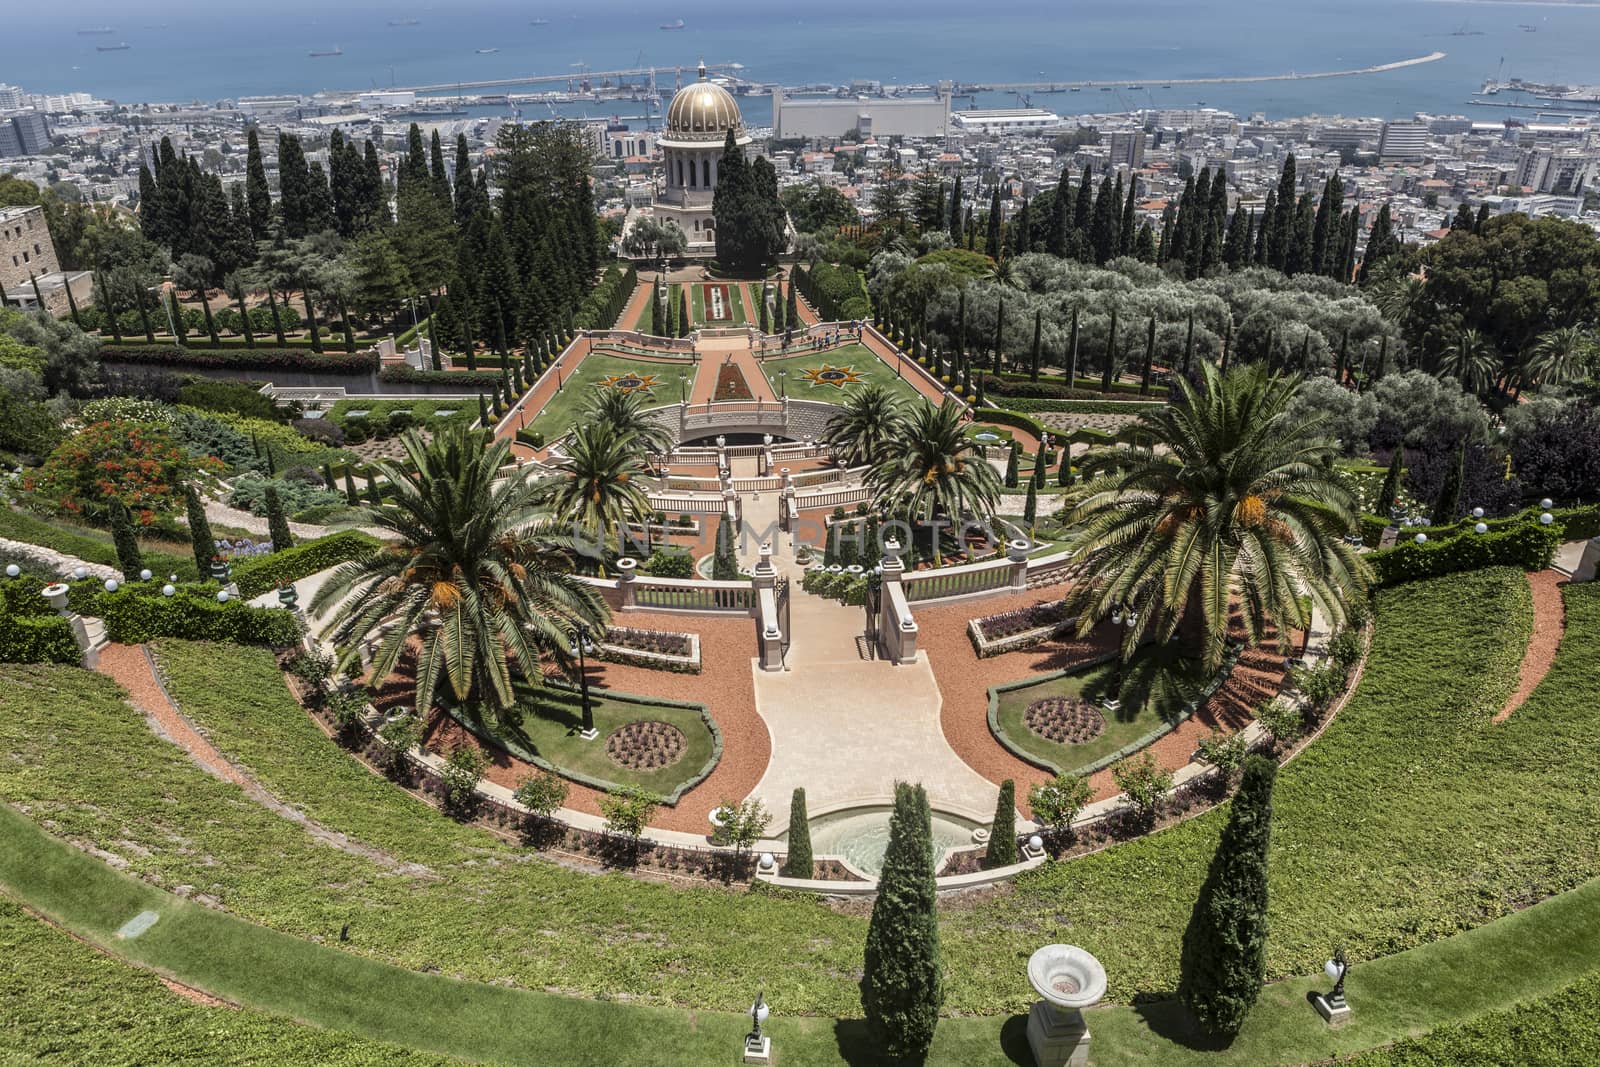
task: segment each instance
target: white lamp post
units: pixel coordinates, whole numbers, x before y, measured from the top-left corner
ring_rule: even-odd
[[[139,577],[141,581],[148,581],[152,580],[153,576],[152,572],[147,568],[140,570]]]
[[[117,591],[119,587],[119,582],[115,579],[107,579],[104,583],[105,592],[112,593]]]
[[[1554,505],[1553,500],[1547,497],[1540,500],[1540,508],[1544,510],[1550,510]]]
[[[1482,507],[1476,507],[1472,509],[1472,516],[1476,519],[1482,519],[1486,513]]]
[[[758,996],[748,1011],[753,1023],[752,1031],[745,1037],[743,1062],[749,1064],[771,1064],[771,1039],[761,1033],[761,1026],[770,1016],[770,1008],[765,1002],[763,993],[758,992]]]
[[[219,590],[216,596],[217,601],[224,604],[228,602],[230,598],[230,596],[227,590],[223,589],[224,590]]]
[[[1539,520],[1541,524],[1546,526],[1551,525],[1554,521],[1554,516],[1548,510],[1540,515]]]
[[[5,572],[8,578],[16,578],[20,576],[21,571],[18,565],[13,563],[6,566]]]
[[[1316,993],[1312,995],[1312,1001],[1315,1008],[1330,1025],[1339,1026],[1349,1021],[1351,1011],[1344,994],[1344,981],[1350,966],[1341,949],[1337,949],[1332,958],[1325,962],[1324,972],[1335,984],[1328,994]]]
[[[1414,539],[1415,543],[1420,546],[1426,543],[1428,539],[1426,534],[1418,532]]]
[[[169,598],[175,595],[176,589],[171,583],[163,585],[161,592],[163,596]]]
[[[1475,524],[1474,529],[1475,533],[1480,534],[1485,534],[1488,530],[1487,523],[1479,522]]]

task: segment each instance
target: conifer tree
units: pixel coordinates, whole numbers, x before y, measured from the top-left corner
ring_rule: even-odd
[[[1163,208],[1161,219],[1161,229],[1155,262],[1164,265],[1171,260],[1175,251],[1177,211],[1170,199]]]
[[[267,511],[270,538],[273,552],[281,552],[293,546],[294,542],[279,494],[276,487],[269,485],[264,492],[264,501]]]
[[[930,1048],[944,996],[941,971],[929,805],[923,788],[897,782],[888,845],[867,935],[861,993],[866,1024],[884,1060],[920,1062]]]
[[[1106,394],[1110,394],[1112,390],[1112,385],[1115,375],[1117,322],[1118,314],[1117,308],[1113,306],[1110,315],[1110,321],[1104,358],[1101,391]]]
[[[998,182],[993,187],[986,229],[985,252],[990,258],[998,261],[1002,254],[1001,238],[1002,216],[1000,186]]]
[[[1068,389],[1077,389],[1077,381],[1079,346],[1079,311],[1075,306],[1073,310],[1069,336],[1069,362],[1067,378]]]
[[[1296,158],[1291,152],[1285,161],[1276,191],[1275,210],[1271,219],[1269,237],[1267,244],[1267,265],[1288,273],[1286,268],[1297,212]]]
[[[1397,445],[1393,454],[1375,504],[1375,513],[1388,516],[1397,503],[1401,476],[1403,472],[1404,458],[1404,445]]]
[[[253,126],[249,129],[247,145],[246,194],[250,231],[255,240],[261,240],[267,237],[270,231],[272,201],[261,150],[257,128]]]
[[[1014,439],[1009,447],[1003,483],[1006,488],[1016,488],[1019,484],[1020,446]]]
[[[1058,469],[1057,486],[1066,487],[1072,485],[1074,481],[1071,458],[1071,446],[1069,441],[1063,448]]]
[[[311,178],[302,144],[297,137],[280,131],[278,153],[280,197],[278,206],[285,236],[292,238],[303,237],[309,233]]]
[[[734,581],[739,579],[737,558],[735,552],[735,541],[733,525],[724,519],[718,522],[717,540],[713,562],[713,581]]]
[[[141,551],[129,510],[121,500],[113,500],[110,514],[112,535],[119,568],[125,580],[132,581],[138,576],[144,565]]]
[[[1085,164],[1077,194],[1074,200],[1073,232],[1088,237],[1095,198],[1091,164]]]
[[[187,346],[188,331],[185,317],[177,299],[175,290],[167,290],[168,313],[171,317],[172,326],[178,346]]]
[[[1140,391],[1141,395],[1149,395],[1151,386],[1156,333],[1156,319],[1153,313],[1149,320],[1147,332],[1147,340],[1142,371]]]
[[[193,486],[186,484],[184,489],[186,514],[192,546],[198,572],[203,581],[208,575],[211,561],[216,554],[216,547],[210,526],[198,493]]]
[[[311,348],[314,353],[320,354],[324,352],[311,294],[308,289],[302,289],[303,302],[306,310],[306,321],[310,334]]]
[[[205,290],[201,288],[200,295],[202,306],[204,323],[211,343],[213,347],[220,347],[220,340],[216,324],[209,304],[209,300]]]
[[[1042,309],[1036,310],[1033,339],[1030,360],[1030,380],[1038,381],[1041,369],[1042,351]]]
[[[807,811],[805,788],[798,787],[793,790],[787,838],[787,852],[785,866],[785,875],[791,878],[810,879],[814,874],[814,863]]]
[[[1053,255],[1064,258],[1067,254],[1069,230],[1073,222],[1074,195],[1071,182],[1072,170],[1070,163],[1063,167],[1059,177],[1049,219],[1049,231],[1046,249]]]
[[[269,308],[275,331],[277,343],[280,348],[286,347],[285,331],[282,319],[272,287],[268,285],[267,292],[269,303]]]
[[[1135,255],[1137,235],[1136,212],[1136,191],[1137,183],[1130,173],[1126,189],[1126,195],[1122,208],[1118,231],[1118,255]]]
[[[1095,263],[1103,264],[1114,255],[1116,243],[1116,228],[1120,206],[1116,201],[1116,193],[1109,172],[1102,180],[1094,205],[1090,234]]]
[[[1452,462],[1446,472],[1441,488],[1433,506],[1431,521],[1433,525],[1438,526],[1453,523],[1458,516],[1461,492],[1464,479],[1465,443],[1462,443],[1457,449]]]
[[[1007,778],[1000,783],[996,808],[985,858],[985,866],[990,869],[1011,865],[1018,862],[1018,855],[1015,815],[1015,788],[1013,779]],[[1034,487],[1030,484],[1027,500],[1030,507],[1024,514],[1024,522],[1031,528],[1034,521],[1032,506],[1037,504]]]
[[[962,199],[962,176],[958,173],[955,178],[951,196],[949,218],[949,231],[952,244],[959,247],[963,240],[963,225],[964,219]]]
[[[353,466],[347,465],[344,472],[345,488],[345,495],[348,506],[353,507],[360,506],[360,496],[354,479]]]
[[[1259,995],[1265,978],[1268,935],[1268,863],[1272,810],[1271,802],[1277,767],[1271,759],[1257,755],[1246,759],[1240,787],[1231,804],[1230,814],[1184,935],[1180,965],[1179,994],[1203,1030],[1214,1036],[1227,1037],[1238,1033]]]

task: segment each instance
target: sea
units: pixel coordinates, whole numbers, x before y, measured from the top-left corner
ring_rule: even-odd
[[[745,78],[788,85],[813,84],[1116,80],[1114,91],[980,95],[955,106],[1037,106],[1068,115],[1145,108],[1220,107],[1240,114],[1404,117],[1418,112],[1532,120],[1537,112],[1468,104],[1485,79],[1518,77],[1542,82],[1600,83],[1600,2],[1491,3],[1460,0],[1015,0],[1003,4],[973,0],[852,0],[588,0],[582,3],[515,3],[504,0],[140,0],[79,0],[66,8],[8,0],[0,26],[0,80],[36,92],[85,92],[122,102],[209,102],[249,95],[366,89],[473,80],[658,66],[683,68],[687,80],[697,62],[741,64]],[[1338,70],[1389,63],[1438,51],[1439,61],[1376,74],[1336,78],[1167,87],[1168,80]],[[523,117],[615,118],[642,125],[643,104],[619,101],[539,109]],[[748,125],[770,122],[770,100],[754,95],[741,102]]]

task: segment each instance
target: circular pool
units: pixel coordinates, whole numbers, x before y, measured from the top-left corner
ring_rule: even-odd
[[[820,815],[809,821],[813,853],[818,857],[829,855],[840,857],[854,870],[875,879],[881,872],[889,837],[890,805],[849,808]],[[973,831],[983,825],[964,817],[936,810],[931,813],[931,822],[935,873],[939,871],[949,851],[972,845]]]

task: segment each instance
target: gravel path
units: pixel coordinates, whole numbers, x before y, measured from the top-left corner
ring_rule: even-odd
[[[1527,574],[1533,598],[1534,614],[1534,628],[1520,665],[1518,687],[1494,717],[1494,723],[1503,722],[1525,702],[1541,682],[1555,660],[1565,630],[1565,612],[1561,589],[1566,579],[1556,571],[1548,569]]]

